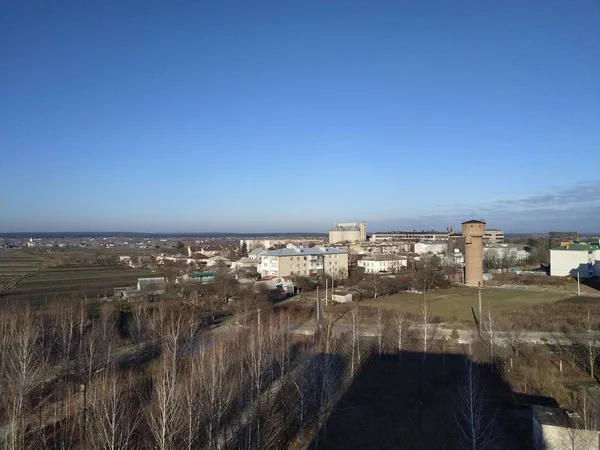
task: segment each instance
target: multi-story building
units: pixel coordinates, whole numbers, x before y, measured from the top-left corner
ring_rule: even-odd
[[[287,248],[279,250],[268,251],[261,254],[259,263],[257,269],[261,276],[287,276],[291,275],[314,276],[322,274],[327,274],[339,278],[346,278],[348,273],[348,253],[347,251],[329,247],[315,247],[313,248]]]
[[[600,242],[594,242],[590,243],[582,242],[574,242],[574,243],[550,249],[550,276],[571,276],[575,277],[579,274],[579,278],[589,278],[595,276],[600,276]]]
[[[523,246],[519,246],[515,244],[492,244],[486,245],[483,249],[484,260],[510,261],[514,264],[527,260],[529,253],[525,250]]]
[[[331,231],[329,231],[329,243],[332,244],[343,242],[366,242],[366,222],[350,222],[348,223],[336,223]]]
[[[414,244],[414,252],[421,255],[428,254],[435,254],[435,255],[447,253],[448,249],[448,240],[430,241],[426,240],[422,240]]]
[[[363,267],[366,273],[394,272],[398,272],[402,268],[407,268],[407,257],[393,254],[377,254],[372,256],[368,256],[358,260],[358,267]]]
[[[483,239],[484,244],[500,244],[504,243],[504,231],[499,229],[486,229]]]
[[[371,242],[397,241],[404,240],[418,241],[422,240],[441,241],[447,241],[452,234],[454,234],[450,229],[444,232],[438,231],[426,231],[397,231],[374,233],[371,237]]]

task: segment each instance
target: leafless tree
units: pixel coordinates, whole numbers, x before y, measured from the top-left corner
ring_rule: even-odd
[[[497,326],[495,316],[492,308],[490,304],[488,304],[487,313],[483,321],[483,330],[482,336],[486,345],[488,346],[489,352],[489,359],[490,363],[493,361],[495,341],[498,338],[495,334]]]
[[[27,307],[21,312],[15,315],[9,325],[10,342],[7,354],[7,365],[5,369],[5,379],[3,391],[3,396],[5,401],[7,421],[6,428],[8,433],[6,445],[7,450],[19,450],[24,448],[25,442],[25,418],[29,411],[29,406],[27,400],[28,395],[34,390],[41,381],[40,376],[42,368],[40,364],[41,350],[39,345],[40,327],[39,322],[31,308]]]
[[[136,391],[129,379],[124,379],[111,372],[103,374],[93,384],[89,390],[87,437],[86,444],[93,450],[124,450],[129,448],[132,435],[139,421],[139,409],[132,402],[131,393]]]
[[[514,352],[516,356],[519,356],[519,352],[522,347],[524,343],[524,333],[522,330],[513,328],[506,333],[506,340],[508,344]]]
[[[147,415],[148,424],[153,438],[154,446],[159,450],[170,450],[176,448],[175,438],[178,434],[180,422],[180,412],[181,406],[178,396],[179,392],[177,388],[178,378],[178,355],[180,351],[182,328],[181,316],[172,315],[167,319],[162,321],[163,330],[163,339],[162,358],[155,368],[153,380],[153,396],[152,403]]]
[[[378,353],[378,357],[381,358],[382,353],[384,349],[384,342],[385,330],[386,324],[382,312],[381,308],[378,308],[376,318],[375,328],[376,332],[376,345]]]
[[[394,319],[395,333],[396,340],[398,352],[398,359],[401,363],[402,353],[404,350],[407,341],[409,337],[410,326],[406,318],[404,311],[398,311],[395,315]]]
[[[427,302],[425,296],[421,306],[421,311],[420,315],[422,331],[422,338],[423,360],[425,362],[428,350],[432,344],[434,336],[434,331],[432,325],[430,308]]]
[[[350,373],[353,377],[358,363],[358,359],[360,356],[359,342],[360,336],[359,337],[360,328],[360,320],[359,309],[357,305],[353,305],[350,311],[351,315],[350,346],[351,344],[351,369]]]
[[[458,434],[458,438],[461,448],[474,450],[485,449],[492,441],[492,429],[495,417],[486,411],[484,393],[479,374],[479,370],[476,364],[473,360],[473,352],[471,340],[467,345],[468,356],[466,357],[464,379],[460,388],[457,406]]]

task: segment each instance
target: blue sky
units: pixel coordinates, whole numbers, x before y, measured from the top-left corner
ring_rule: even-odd
[[[600,229],[600,171],[596,168],[600,151],[600,3],[594,0],[410,1],[275,0],[271,1],[56,1],[6,0],[0,3],[0,231],[324,231],[335,221],[366,220],[370,231],[397,228],[438,228],[476,217],[509,231],[544,231],[561,228],[591,231]]]

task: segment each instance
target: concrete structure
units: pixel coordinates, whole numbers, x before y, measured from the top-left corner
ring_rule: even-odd
[[[499,229],[486,229],[484,236],[484,244],[500,244],[504,243],[504,231]]]
[[[465,284],[471,286],[477,286],[483,284],[483,237],[485,234],[485,222],[481,220],[470,220],[462,223],[462,232],[465,242]]]
[[[232,265],[232,263],[229,259],[222,256],[214,256],[207,259],[206,266],[209,267],[215,266],[219,265],[228,267]]]
[[[137,282],[137,290],[142,293],[147,294],[158,295],[162,295],[166,293],[166,287],[167,283],[165,277],[151,277],[147,278],[139,278]]]
[[[514,244],[488,244],[483,249],[485,259],[491,258],[499,261],[508,260],[511,262],[517,263],[525,261],[529,257],[529,253],[524,248]]]
[[[238,260],[231,263],[231,268],[234,269],[252,269],[252,268],[256,269],[258,265],[258,259],[254,258],[247,257],[243,257]]]
[[[568,449],[587,450],[599,450],[599,432],[595,430],[587,430],[574,426],[576,415],[568,413],[559,408],[539,406],[532,406],[532,416],[533,448],[536,450],[564,450]]]
[[[337,291],[332,294],[332,300],[338,303],[349,303],[355,301],[359,301],[360,297],[360,293],[356,291]]]
[[[245,244],[248,252],[252,251],[254,249],[267,249],[279,246],[285,246],[292,243],[294,246],[307,247],[310,245],[325,245],[325,239],[316,237],[314,238],[289,238],[279,239],[275,238],[257,239],[244,239],[240,240],[240,248]]]
[[[358,267],[363,267],[366,273],[395,272],[407,267],[407,262],[408,260],[406,256],[401,256],[393,254],[378,254],[366,257],[359,259],[357,263]]]
[[[268,251],[260,256],[260,263],[257,268],[261,276],[286,276],[293,275],[312,276],[322,274],[328,274],[340,278],[346,278],[348,273],[348,252],[343,250],[329,247],[313,247],[315,248],[286,249]]]
[[[440,231],[428,231],[424,230],[420,231],[412,230],[414,231],[394,231],[375,233],[371,236],[370,242],[381,242],[390,241],[409,240],[413,241],[428,240],[433,240],[438,241],[443,240],[447,241],[453,233],[451,228],[448,228],[448,230],[444,232]]]
[[[293,295],[295,291],[295,287],[292,280],[290,276],[265,276],[260,280],[254,283],[253,289],[255,290],[259,289],[263,287],[270,290],[274,290],[286,292],[284,298],[290,295]]]
[[[329,243],[332,244],[343,242],[366,242],[366,222],[350,222],[348,223],[336,223],[331,231],[329,231]]]
[[[448,247],[448,240],[436,241],[432,241],[422,240],[414,244],[414,252],[420,255],[431,254],[439,255],[447,253]]]
[[[600,243],[595,242],[591,243],[581,242],[574,243],[550,249],[550,276],[570,276],[577,277],[578,272],[580,278],[587,278],[595,276],[600,276]]]
[[[188,282],[192,282],[206,284],[214,282],[216,278],[215,274],[211,272],[196,272],[198,273],[186,274],[176,278],[176,283]]]

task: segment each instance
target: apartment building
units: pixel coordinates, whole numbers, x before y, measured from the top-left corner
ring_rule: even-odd
[[[486,229],[483,239],[484,244],[500,244],[504,243],[505,236],[504,235],[504,231],[499,229]]]
[[[313,276],[323,274],[327,274],[339,278],[346,278],[348,273],[348,253],[347,251],[329,247],[315,247],[313,248],[287,248],[279,250],[268,251],[261,254],[259,263],[257,269],[261,276],[288,276],[292,275]]]
[[[376,254],[376,255],[365,257],[357,261],[358,267],[363,267],[366,273],[395,272],[407,267],[407,257],[393,254]]]

